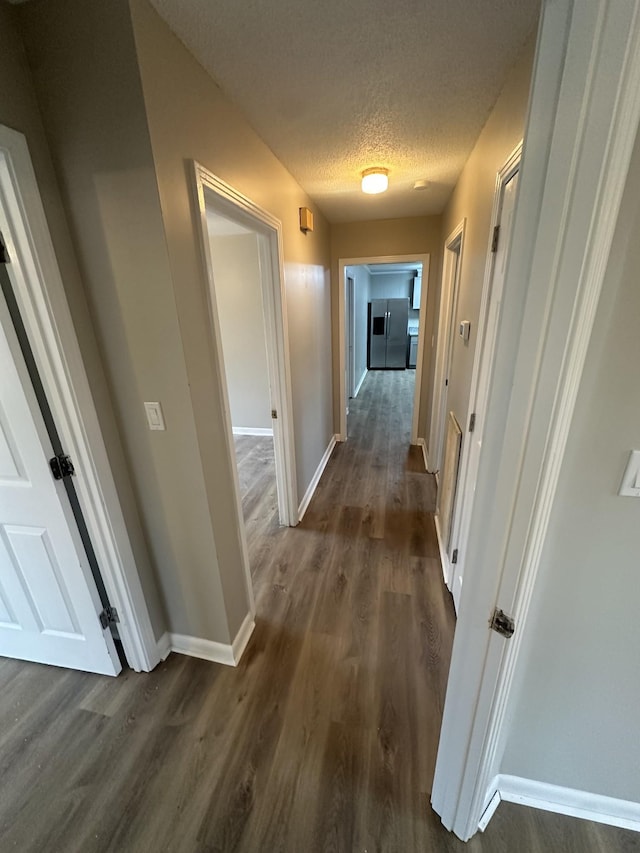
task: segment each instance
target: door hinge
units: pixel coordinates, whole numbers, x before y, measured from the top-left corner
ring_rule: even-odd
[[[510,638],[513,634],[515,630],[515,624],[513,618],[504,613],[502,610],[496,607],[490,620],[489,623],[490,628],[506,638]]]
[[[474,432],[476,421],[476,415],[477,414],[473,413],[470,415],[469,426],[469,431],[470,433]]]
[[[58,455],[53,457],[49,461],[49,463],[54,479],[59,480],[65,477],[74,475],[75,471],[74,466],[69,456],[65,455]]]
[[[451,559],[451,563],[454,564],[458,562],[458,550],[457,548],[453,550],[453,551]]]
[[[497,225],[494,227],[491,248],[491,252],[493,253],[497,252],[498,245],[499,241],[500,225]]]
[[[3,236],[0,231],[0,263],[6,264],[10,263],[10,259]]]
[[[276,419],[278,418],[278,414],[276,409],[272,409],[271,412],[271,417],[272,419]]]
[[[107,629],[111,625],[116,624],[120,622],[116,608],[111,606],[107,606],[100,612],[99,617],[100,623],[103,629]]]

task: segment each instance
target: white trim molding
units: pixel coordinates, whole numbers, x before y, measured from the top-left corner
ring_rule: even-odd
[[[499,774],[493,784],[500,800],[524,805],[530,807],[640,832],[640,803],[610,797],[576,789],[564,787],[511,775]]]
[[[640,0],[589,0],[582,3],[559,0],[543,5],[503,303],[488,398],[487,415],[468,544],[475,561],[462,589],[431,801],[444,825],[465,841],[474,834],[495,791],[494,780],[500,772],[513,704],[516,672],[525,665],[522,640],[531,636],[530,610],[580,382],[640,120]],[[488,620],[496,605],[514,617],[516,631],[509,641],[488,629]]]
[[[25,137],[20,133],[0,125],[0,225],[10,256],[18,261],[7,266],[15,297],[57,429],[76,468],[75,487],[109,600],[119,613],[118,630],[129,666],[136,671],[151,671],[160,660],[147,606],[81,354]]]
[[[302,521],[319,483],[325,468],[338,441],[338,435],[333,435],[324,453],[314,474],[302,500],[299,507],[299,521]]]
[[[364,382],[366,378],[369,370],[365,368],[365,369],[360,379],[355,388],[353,395],[354,399],[356,397],[361,389]]]
[[[418,446],[422,449],[423,458],[425,467],[425,472],[430,473],[428,454],[425,438],[419,437],[416,442]]]
[[[242,427],[237,427],[233,426],[232,431],[234,436],[255,436],[259,437],[261,436],[266,437],[275,435],[272,428]]]
[[[157,643],[159,657],[163,660],[172,652],[202,659],[229,666],[236,667],[239,663],[255,628],[254,614],[250,611],[245,618],[237,633],[233,643],[227,644],[193,636],[166,632]]]
[[[436,511],[434,514],[434,521],[441,565],[444,583],[450,591],[451,583],[452,570],[448,555],[444,546],[440,526],[439,515]]]

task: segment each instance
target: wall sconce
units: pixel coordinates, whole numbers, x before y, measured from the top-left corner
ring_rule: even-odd
[[[367,194],[377,194],[386,191],[388,187],[388,169],[381,167],[373,167],[362,172],[362,180],[361,187],[363,192]]]
[[[305,233],[313,231],[313,215],[312,211],[305,207],[299,208],[300,230]]]

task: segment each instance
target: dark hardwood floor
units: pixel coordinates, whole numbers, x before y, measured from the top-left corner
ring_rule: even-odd
[[[458,851],[502,853],[573,851],[580,853],[640,850],[637,834],[502,803],[486,832],[465,845],[445,831],[428,805],[455,620],[451,599],[443,585],[433,524],[434,482],[424,471],[420,451],[409,447],[412,374],[374,371],[351,406],[349,441],[335,450],[302,525],[295,529],[278,528],[272,470],[272,442],[238,441],[238,455],[258,609],[256,629],[239,667],[234,669],[173,654],[151,674],[126,673],[113,679],[8,660],[0,661],[0,852],[91,851],[219,851],[405,853],[416,851]]]

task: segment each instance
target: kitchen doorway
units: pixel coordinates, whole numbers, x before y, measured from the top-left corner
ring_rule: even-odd
[[[423,373],[424,334],[430,258],[428,253],[408,256],[393,256],[339,259],[339,278],[341,285],[339,292],[340,426],[340,441],[347,441],[349,401],[357,396],[365,381],[370,370],[388,370],[411,371],[414,376],[413,400],[410,444],[419,444],[418,425]]]

